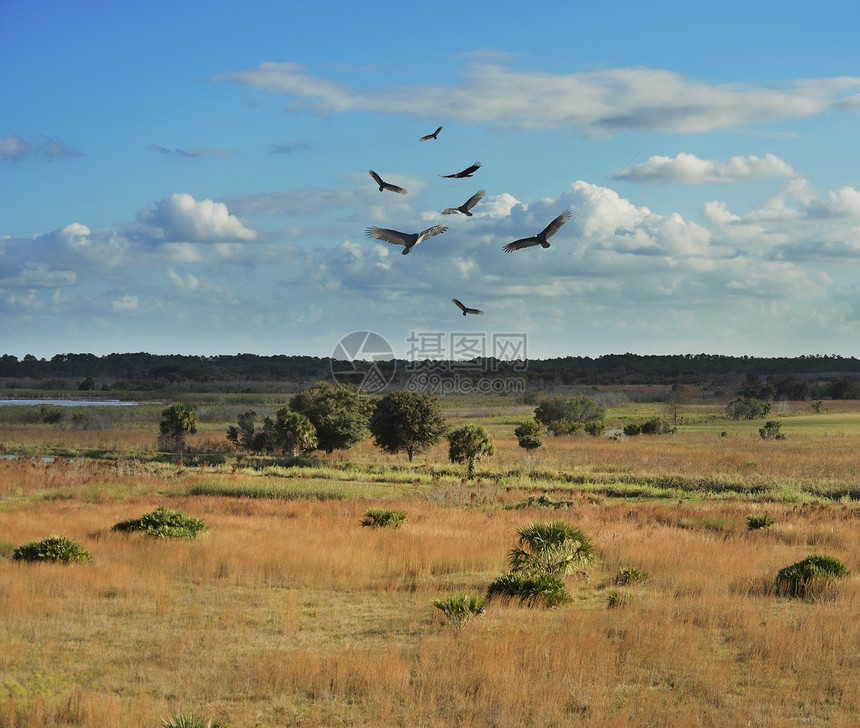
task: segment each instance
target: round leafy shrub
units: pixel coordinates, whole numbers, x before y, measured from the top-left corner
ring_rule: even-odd
[[[491,600],[495,598],[512,599],[518,599],[521,604],[529,607],[542,605],[551,608],[572,600],[563,582],[557,575],[548,573],[538,573],[512,572],[495,579],[489,586],[487,592],[487,598]]]
[[[115,524],[111,530],[129,533],[139,531],[151,536],[162,538],[177,538],[194,539],[199,533],[207,528],[203,521],[178,511],[173,511],[160,506],[152,512],[137,519],[131,519]]]
[[[381,527],[398,528],[406,522],[406,515],[400,511],[392,509],[372,508],[367,511],[362,521],[362,526],[375,527]]]
[[[91,556],[87,550],[75,541],[64,536],[54,535],[38,541],[34,541],[17,547],[12,554],[13,559],[27,562],[50,561],[65,563],[75,563],[91,561]]]
[[[749,530],[754,530],[766,528],[770,526],[774,523],[774,518],[768,514],[756,514],[747,516],[746,521],[748,531]]]
[[[814,597],[816,591],[830,580],[847,576],[851,573],[840,560],[830,556],[815,554],[782,569],[777,573],[776,582],[777,593],[781,595],[804,598],[808,596]]]

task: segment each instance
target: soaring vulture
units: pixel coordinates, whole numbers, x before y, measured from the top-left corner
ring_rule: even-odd
[[[480,190],[466,201],[464,204],[456,208],[448,208],[440,212],[443,214],[451,214],[462,213],[468,216],[472,216],[472,212],[470,211],[482,198],[485,194],[485,190]]]
[[[452,298],[452,300],[461,310],[464,317],[468,314],[483,315],[484,311],[476,309],[467,307],[456,298]]]
[[[401,194],[407,194],[407,190],[398,186],[385,182],[381,178],[374,170],[370,170],[369,173],[379,186],[379,191],[387,190]]]
[[[570,218],[570,211],[566,210],[556,218],[543,230],[535,236],[514,241],[504,246],[504,251],[509,253],[513,251],[533,246],[540,245],[544,248],[549,248],[550,246],[548,239],[555,235],[558,231]]]
[[[405,233],[393,230],[376,227],[368,227],[366,230],[366,236],[387,242],[394,245],[404,246],[403,255],[408,254],[415,245],[431,237],[442,233],[447,230],[447,226],[441,225],[437,225],[418,233]]]
[[[443,127],[439,126],[433,133],[421,137],[420,140],[423,141],[433,139],[437,139],[439,133]]]
[[[446,178],[460,178],[471,177],[476,170],[481,167],[481,162],[475,162],[474,164],[460,172],[454,174],[446,175],[440,175],[441,177]]]

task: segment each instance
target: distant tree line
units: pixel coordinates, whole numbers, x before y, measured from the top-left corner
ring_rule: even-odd
[[[604,355],[596,358],[575,356],[512,362],[489,359],[473,360],[468,367],[462,362],[448,362],[445,369],[456,372],[459,378],[477,380],[490,374],[500,378],[520,378],[530,390],[558,386],[685,385],[709,391],[765,399],[860,399],[860,358],[831,355],[765,358],[715,355],[640,355],[628,353]],[[171,386],[227,384],[252,389],[256,382],[273,382],[305,384],[331,379],[331,360],[326,357],[242,354],[209,356],[163,355],[140,353],[101,355],[58,354],[48,359],[27,355],[20,359],[9,354],[0,356],[0,376],[6,386],[51,389],[153,390]],[[375,363],[381,373],[395,388],[405,386],[417,366],[415,361],[396,360]]]

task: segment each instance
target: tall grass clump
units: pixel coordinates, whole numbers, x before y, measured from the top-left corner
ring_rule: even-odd
[[[194,539],[199,533],[207,528],[204,522],[199,519],[178,511],[173,511],[159,505],[153,512],[136,519],[130,519],[113,525],[112,530],[129,533],[138,531],[148,535],[163,538],[175,538]]]
[[[362,521],[362,526],[375,527],[379,527],[398,528],[406,522],[407,518],[403,512],[394,509],[374,508],[370,508],[365,514]]]
[[[851,573],[840,560],[826,555],[814,554],[800,561],[779,570],[776,579],[776,590],[778,595],[804,598],[808,597],[815,598],[821,589],[826,587],[833,579],[847,576]]]
[[[518,600],[522,605],[530,607],[541,606],[552,608],[571,601],[571,597],[560,577],[554,574],[546,573],[529,574],[522,572],[511,572],[496,579],[488,585],[487,596],[489,600],[496,598],[512,600]]]
[[[12,556],[14,560],[30,562],[49,561],[64,563],[81,563],[90,561],[92,557],[88,551],[74,540],[60,535],[54,535],[24,544],[14,549]]]
[[[434,600],[433,605],[442,611],[449,623],[456,631],[460,631],[466,624],[478,616],[484,614],[487,598],[473,593],[449,594],[441,599]]]

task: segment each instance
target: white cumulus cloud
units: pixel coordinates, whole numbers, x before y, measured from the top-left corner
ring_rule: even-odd
[[[138,213],[138,220],[147,226],[160,231],[163,240],[167,242],[205,242],[250,241],[256,239],[257,235],[255,230],[246,226],[235,216],[228,211],[226,204],[206,199],[197,202],[189,193],[174,193]]]
[[[695,155],[681,152],[673,158],[663,156],[653,156],[648,160],[620,174],[620,178],[641,182],[673,183],[688,184],[729,183],[745,179],[766,178],[789,178],[795,175],[793,167],[777,156],[769,153],[762,158],[754,155],[733,157],[726,161],[700,159]]]

